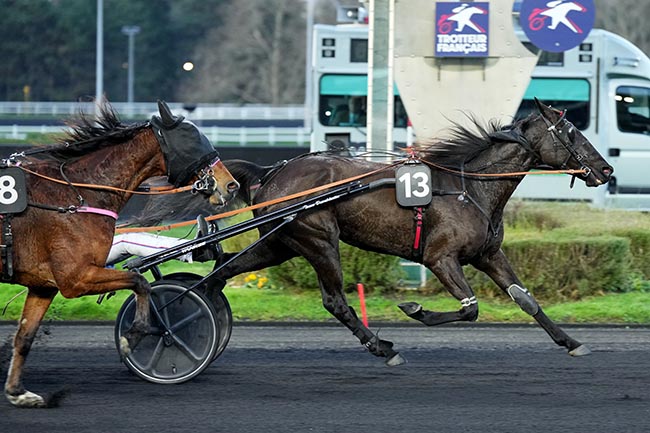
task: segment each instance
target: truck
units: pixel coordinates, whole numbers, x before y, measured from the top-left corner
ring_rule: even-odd
[[[650,59],[634,44],[620,36],[602,29],[593,29],[579,46],[564,52],[552,52],[540,51],[529,42],[522,31],[516,30],[518,38],[530,50],[538,54],[538,61],[515,116],[519,118],[530,113],[534,106],[533,101],[535,97],[557,109],[567,109],[567,117],[596,147],[614,168],[614,176],[606,188],[586,188],[581,181],[569,188],[570,178],[564,175],[527,176],[515,192],[515,196],[524,199],[585,201],[599,207],[605,207],[640,210],[650,210],[650,129]],[[367,69],[368,25],[356,22],[333,25],[315,25],[313,36],[312,80],[314,84],[313,89],[311,151],[347,147],[354,152],[365,150],[366,125],[363,112],[367,96]],[[408,115],[400,99],[399,90],[395,85],[394,94],[394,123],[393,136],[395,149],[406,146],[411,141]]]
[[[650,167],[650,59],[637,47],[629,41],[613,33],[600,29],[593,29],[584,41],[577,47],[565,52],[554,53],[542,52],[516,116],[526,115],[532,110],[534,97],[558,108],[567,110],[567,117],[596,147],[614,168],[614,175],[606,188],[567,187],[567,176],[527,176],[517,189],[515,196],[531,199],[551,199],[582,200],[590,202],[597,206],[628,209],[650,210],[650,177],[647,172]],[[533,49],[521,33],[522,42]]]

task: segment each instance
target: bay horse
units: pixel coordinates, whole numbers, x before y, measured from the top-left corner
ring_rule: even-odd
[[[204,134],[192,123],[173,115],[165,103],[159,102],[160,116],[154,115],[150,121],[124,126],[110,105],[103,101],[96,119],[83,113],[69,122],[70,128],[62,142],[43,148],[37,148],[14,155],[4,161],[4,167],[24,173],[26,208],[18,213],[2,215],[3,229],[3,248],[0,270],[5,281],[26,286],[28,291],[23,310],[13,342],[13,352],[5,385],[5,397],[17,407],[47,407],[56,405],[59,395],[44,397],[25,389],[22,380],[24,365],[39,326],[56,293],[68,298],[106,293],[123,289],[133,290],[137,300],[137,311],[133,326],[122,343],[122,351],[125,355],[149,329],[149,283],[138,273],[105,268],[105,263],[113,239],[117,215],[140,184],[150,177],[165,176],[176,187],[193,183],[195,189],[210,197],[210,201],[218,205],[232,198],[239,185],[218,158],[218,154]]]
[[[505,205],[528,170],[541,167],[580,170],[582,180],[590,187],[606,184],[613,172],[612,168],[578,129],[565,118],[563,113],[536,101],[538,111],[505,127],[493,121],[484,127],[473,118],[477,131],[457,125],[451,128],[450,138],[416,150],[418,159],[431,166],[432,189],[436,190],[429,205],[423,206],[420,225],[414,209],[397,205],[395,187],[391,185],[317,206],[308,211],[299,213],[294,220],[224,267],[215,275],[224,281],[236,275],[276,265],[297,256],[303,256],[317,272],[324,308],[349,329],[372,354],[386,358],[387,365],[398,365],[406,360],[392,348],[393,343],[381,339],[364,325],[346,301],[339,255],[339,240],[362,249],[396,256],[425,265],[461,304],[460,310],[448,312],[427,311],[417,303],[408,302],[398,305],[408,316],[429,326],[456,321],[475,321],[480,315],[477,300],[463,273],[462,266],[469,264],[485,273],[548,333],[555,343],[568,349],[571,355],[586,355],[590,350],[570,337],[549,319],[518,277],[500,247],[503,240],[503,214]],[[226,166],[240,183],[239,195],[248,202],[261,203],[319,186],[373,172],[365,180],[369,182],[384,178],[395,178],[395,166],[364,160],[320,153],[302,156],[290,161],[280,169],[259,166],[245,161],[226,161]],[[256,216],[281,207],[287,203],[271,205],[255,210]],[[247,195],[253,185],[258,187],[253,200]],[[260,234],[268,232],[272,227],[260,226]],[[415,247],[418,226],[420,231],[419,248]],[[222,262],[226,264],[233,254],[224,254]]]

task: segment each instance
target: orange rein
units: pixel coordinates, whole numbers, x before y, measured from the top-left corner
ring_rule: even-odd
[[[501,177],[522,176],[532,174],[582,174],[587,171],[581,169],[555,170],[528,172],[494,173],[483,173],[483,174],[459,171],[438,165],[434,163],[418,159],[414,155],[408,158],[399,160],[386,166],[370,172],[337,181],[286,196],[238,209],[213,215],[206,217],[206,220],[211,221],[231,217],[246,212],[280,203],[294,199],[299,198],[353,181],[365,178],[401,164],[412,159],[416,159],[441,170],[456,174],[475,177]],[[145,232],[154,231],[164,231],[195,224],[194,220],[159,226],[143,227],[118,227],[115,233]]]
[[[388,169],[400,164],[402,161],[397,162],[387,165],[376,170],[323,185],[306,190],[286,196],[271,200],[259,203],[246,207],[206,217],[206,220],[210,221],[229,217],[253,210],[298,198],[344,184],[350,182],[364,178]],[[162,226],[144,227],[117,228],[115,233],[143,232],[144,231],[161,231],[195,224],[195,221],[191,220]]]
[[[53,182],[65,185],[71,185],[77,187],[89,189],[104,190],[116,192],[123,192],[135,194],[146,195],[169,194],[177,193],[191,190],[192,186],[187,186],[178,188],[174,188],[170,186],[154,187],[150,187],[148,191],[136,191],[103,185],[68,182],[41,174],[28,169],[23,166],[18,165],[17,167],[26,172],[33,175],[47,180]]]
[[[444,171],[456,174],[472,177],[509,177],[530,175],[551,174],[571,174],[569,175],[583,174],[587,173],[587,170],[581,169],[552,170],[534,171],[499,173],[478,173],[466,172],[452,169],[427,161],[421,160],[426,164]]]

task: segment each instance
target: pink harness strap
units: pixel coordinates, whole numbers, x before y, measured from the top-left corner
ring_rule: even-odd
[[[414,250],[419,251],[420,247],[421,234],[422,230],[423,218],[423,211],[422,207],[415,207],[416,213],[415,219],[416,221],[415,237],[413,246]]]
[[[110,210],[104,209],[85,206],[81,206],[76,209],[76,212],[81,213],[92,213],[101,215],[108,216],[116,220],[118,219],[118,214]]]

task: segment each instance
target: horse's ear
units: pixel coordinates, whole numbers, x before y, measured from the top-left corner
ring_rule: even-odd
[[[174,116],[169,107],[164,101],[158,100],[158,107],[162,122],[165,127],[173,127],[178,119]]]
[[[539,101],[540,100],[536,97],[534,97],[534,101],[536,105],[536,106],[540,113],[543,113],[550,108],[546,106],[546,105]]]

